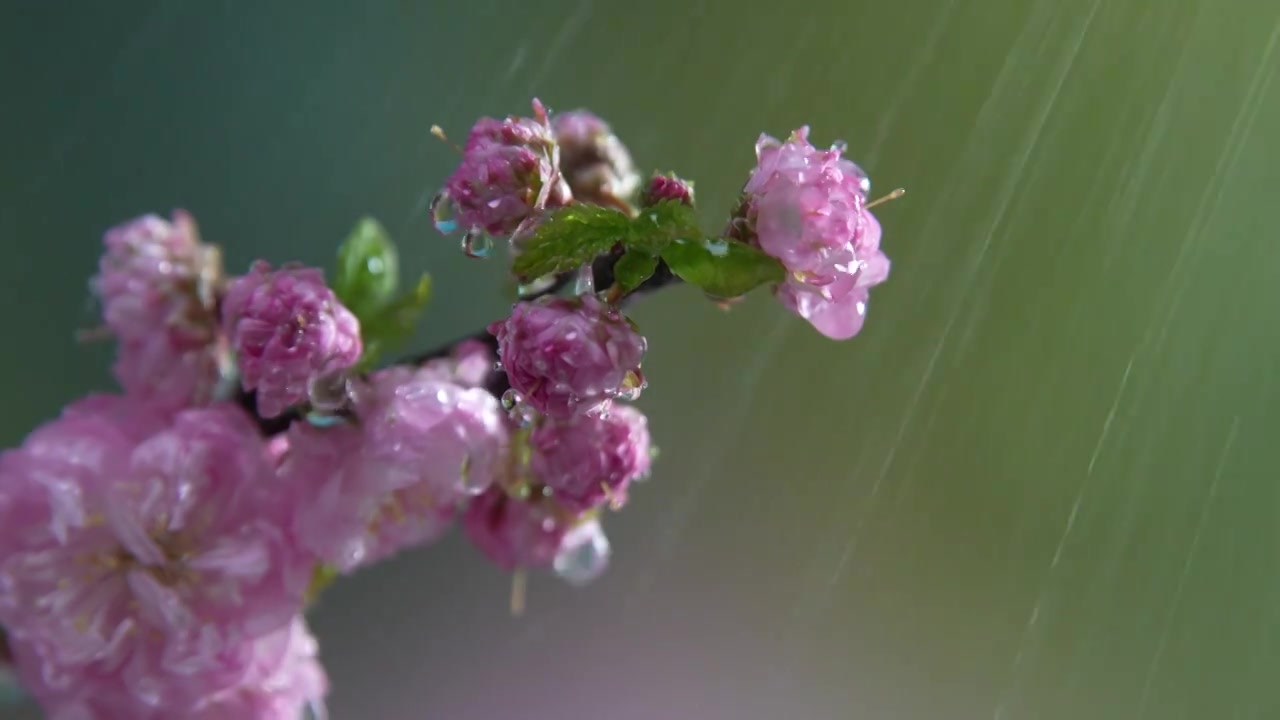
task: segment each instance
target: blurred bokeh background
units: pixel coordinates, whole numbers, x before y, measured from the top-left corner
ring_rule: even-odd
[[[86,287],[105,227],[144,212],[188,208],[238,272],[256,256],[329,265],[337,243],[361,214],[378,216],[402,245],[405,268],[433,271],[438,290],[417,344],[436,345],[504,314],[503,263],[471,261],[431,229],[425,206],[457,158],[427,131],[434,122],[460,138],[477,116],[525,112],[534,94],[556,110],[587,106],[608,117],[645,169],[673,169],[696,180],[703,220],[718,225],[750,167],[755,136],[811,124],[816,145],[844,138],[880,192],[905,185],[908,196],[879,210],[894,275],[874,293],[865,332],[849,343],[828,342],[761,294],[726,314],[687,288],[662,292],[634,310],[651,343],[644,408],[663,452],[655,476],[609,524],[615,565],[599,583],[581,591],[535,576],[525,618],[507,615],[508,580],[457,535],[333,587],[313,617],[333,683],[334,719],[718,720],[1207,719],[1280,718],[1280,519],[1276,310],[1280,289],[1274,210],[1280,190],[1279,7],[1245,0],[818,0],[800,5],[730,0],[214,3],[148,0],[48,3],[15,1],[0,7],[0,215],[4,396],[0,441],[11,446],[71,398],[109,385],[110,345],[76,345],[73,330],[95,324]]]

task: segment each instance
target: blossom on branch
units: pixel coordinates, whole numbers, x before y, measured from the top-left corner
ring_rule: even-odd
[[[30,435],[21,447],[0,455],[0,622],[36,659],[49,693],[71,692],[80,684],[109,686],[144,706],[176,711],[195,707],[210,695],[241,685],[254,666],[256,640],[286,627],[299,610],[312,568],[311,558],[293,545],[285,528],[296,499],[274,484],[264,445],[252,422],[238,407],[222,404],[179,412],[171,420],[128,397],[97,396],[74,406]]]
[[[114,376],[128,392],[175,409],[210,402],[225,364],[226,346],[219,334],[215,295],[223,272],[218,248],[202,243],[193,218],[185,211],[176,211],[172,222],[150,214],[115,226],[104,235],[104,250],[92,285],[102,308],[104,324],[118,342]]]
[[[781,262],[789,274],[773,291],[785,307],[810,322],[821,333],[833,339],[847,339],[859,333],[865,317],[869,288],[886,280],[891,263],[879,248],[880,227],[867,208],[868,175],[843,156],[840,145],[821,151],[808,142],[808,127],[801,127],[784,142],[763,134],[756,145],[758,163],[743,191],[743,202],[734,227],[751,242]]]
[[[489,330],[498,340],[500,361],[513,389],[521,401],[549,418],[566,419],[578,414],[597,414],[607,411],[614,398],[635,399],[643,388],[644,382],[640,367],[648,343],[619,312],[590,293],[573,300],[549,296],[533,302],[522,302],[515,305],[509,318],[489,325]]]
[[[235,351],[243,389],[257,392],[257,410],[263,417],[271,418],[308,399],[317,385],[329,385],[332,375],[350,369],[359,359],[363,348],[359,321],[338,299],[326,284],[321,269],[290,265],[273,271],[268,263],[259,261],[244,275],[231,282],[222,306],[223,325]]]

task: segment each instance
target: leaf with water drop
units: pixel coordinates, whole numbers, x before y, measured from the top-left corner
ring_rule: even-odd
[[[661,256],[675,275],[715,297],[728,298],[740,296],[763,284],[781,282],[785,276],[785,270],[777,260],[750,245],[733,240],[716,239],[697,241],[677,240],[670,243],[661,251]]]
[[[656,269],[658,258],[645,250],[633,247],[620,257],[613,268],[615,281],[624,292],[632,292],[652,276]]]
[[[418,321],[430,298],[432,284],[430,275],[424,273],[414,287],[380,309],[380,311],[366,322],[362,320],[362,337],[364,344],[364,351],[360,363],[361,369],[367,369],[384,350],[397,348],[411,337]]]
[[[366,217],[360,220],[339,248],[337,269],[333,290],[344,305],[363,321],[375,314],[388,302],[395,292],[398,284],[398,259],[395,245],[381,225],[374,218]]]
[[[658,253],[670,243],[676,240],[699,241],[703,236],[697,222],[696,212],[694,208],[678,200],[665,200],[645,209],[633,220],[631,231],[626,243],[629,248],[638,248],[647,250],[652,253]]]
[[[567,272],[593,260],[597,256],[610,251],[614,245],[627,239],[631,229],[631,219],[617,210],[591,205],[572,205],[555,210],[544,217],[528,238],[520,241],[520,253],[513,262],[513,271],[516,276],[527,281],[555,273]]]

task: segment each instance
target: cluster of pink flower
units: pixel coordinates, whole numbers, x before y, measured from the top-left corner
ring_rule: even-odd
[[[440,537],[458,517],[465,533],[492,562],[507,570],[548,567],[569,583],[588,583],[605,569],[611,552],[599,520],[603,509],[622,507],[631,484],[648,476],[652,454],[646,417],[630,404],[646,385],[640,367],[647,343],[620,308],[645,282],[594,290],[600,278],[611,278],[623,246],[588,260],[584,270],[559,274],[481,334],[422,360],[366,371],[373,326],[313,268],[256,263],[241,277],[224,277],[217,248],[203,242],[191,217],[179,211],[171,222],[150,215],[109,230],[95,286],[107,327],[118,342],[115,374],[125,393],[79,399],[0,457],[0,620],[21,682],[53,718],[300,718],[305,711],[321,714],[328,684],[303,614],[323,582]],[[759,161],[725,235],[779,267],[773,293],[830,338],[851,337],[861,328],[868,288],[886,277],[889,263],[879,249],[879,226],[867,210],[867,177],[837,149],[817,150],[800,129],[785,144],[764,136],[757,147]],[[532,253],[549,212],[588,204],[630,217],[665,202],[693,208],[692,186],[673,176],[656,176],[643,191],[627,150],[602,120],[582,110],[549,117],[535,101],[535,118],[483,119],[475,125],[437,206],[439,228],[464,228],[467,248],[494,234]],[[651,255],[646,282],[655,287],[676,278]],[[554,293],[579,277],[572,297]]]

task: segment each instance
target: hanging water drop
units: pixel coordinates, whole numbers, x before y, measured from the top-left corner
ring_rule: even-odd
[[[595,292],[594,274],[594,270],[591,263],[587,263],[580,267],[577,272],[574,292],[578,295],[591,294]]]
[[[632,401],[637,399],[647,384],[642,374],[636,370],[628,370],[624,376],[618,391],[618,397],[625,400]]]
[[[531,426],[536,418],[537,412],[533,407],[526,403],[521,402],[516,404],[508,410],[508,416],[514,425],[520,428],[526,428]]]
[[[846,153],[848,148],[848,144],[845,140],[841,139],[836,139],[832,144],[832,149],[842,154]]]
[[[462,239],[461,244],[462,251],[469,257],[474,258],[486,258],[491,254],[493,247],[493,239],[480,228],[471,228],[465,234]]]
[[[454,218],[455,210],[454,204],[447,191],[442,191],[433,198],[430,205],[430,210],[434,226],[442,234],[450,234],[457,230],[458,226],[457,222]]]
[[[512,410],[521,403],[522,398],[519,392],[512,388],[506,390],[501,397],[501,403],[504,409],[508,411]]]
[[[608,566],[611,553],[610,544],[599,523],[592,521],[576,527],[566,536],[559,551],[553,561],[553,569],[557,576],[569,583],[576,586],[586,585],[600,576]]]

